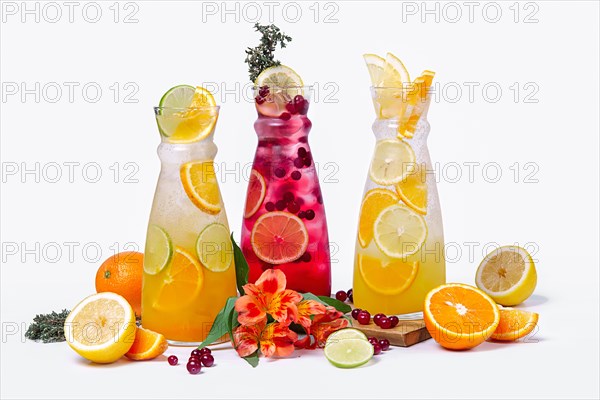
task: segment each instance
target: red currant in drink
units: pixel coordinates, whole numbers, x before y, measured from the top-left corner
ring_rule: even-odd
[[[261,100],[254,101],[259,116],[254,126],[259,139],[248,188],[242,231],[241,247],[249,265],[249,281],[254,282],[267,268],[278,268],[286,274],[287,287],[302,292],[311,292],[318,295],[331,295],[331,277],[328,232],[322,196],[311,150],[307,139],[312,124],[306,115],[310,104],[310,87],[260,88],[256,90],[255,96]]]

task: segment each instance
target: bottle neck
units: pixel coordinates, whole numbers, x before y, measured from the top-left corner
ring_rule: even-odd
[[[201,141],[192,143],[176,143],[162,142],[158,147],[157,152],[160,159],[163,164],[175,164],[180,165],[187,162],[194,161],[209,161],[214,160],[218,149],[212,140],[212,138],[208,138]]]
[[[307,138],[312,126],[311,122],[306,115],[293,115],[288,119],[284,119],[276,117],[268,117],[260,115],[253,125],[259,139],[259,144],[262,142],[276,142],[281,145],[307,142]]]
[[[377,118],[372,125],[372,129],[375,135],[378,140],[402,137],[399,129],[400,125],[400,118]],[[413,129],[415,132],[413,136],[417,136],[417,131],[420,138],[425,139],[427,138],[429,131],[429,124],[426,118],[421,118]],[[406,124],[408,122],[402,121]]]

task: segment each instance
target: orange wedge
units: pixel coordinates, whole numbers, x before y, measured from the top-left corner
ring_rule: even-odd
[[[407,105],[405,113],[402,117],[398,128],[399,132],[399,137],[412,138],[416,130],[417,124],[427,107],[428,100],[427,98],[435,73],[432,71],[425,70],[420,77],[417,77],[414,81],[407,95]]]
[[[389,190],[376,188],[369,191],[365,194],[364,199],[362,203],[359,220],[358,241],[363,248],[367,247],[372,240],[374,235],[374,224],[381,211],[387,207],[398,203],[400,199],[395,193]]]
[[[496,304],[487,294],[475,287],[457,283],[452,283],[439,286],[428,293],[425,299],[424,310],[424,318],[427,329],[432,337],[442,346],[449,349],[459,350],[470,349],[482,343],[492,335],[498,326],[500,319],[500,313]]]
[[[204,277],[201,265],[193,256],[181,248],[176,248],[171,262],[169,266],[163,270],[162,275],[163,282],[154,303],[154,307],[165,310],[173,310],[184,307],[196,299],[203,285]]]
[[[418,261],[411,262],[393,261],[387,264],[383,264],[380,259],[359,253],[358,258],[358,264],[360,272],[366,284],[373,290],[379,293],[387,295],[393,295],[401,293],[410,287],[418,273],[419,265]]]
[[[251,234],[251,245],[257,257],[266,262],[273,264],[281,264],[294,261],[304,254],[307,248],[309,239],[307,230],[302,220],[295,215],[287,212],[274,211],[266,213],[260,216],[256,221]]]
[[[427,196],[426,173],[424,166],[417,166],[416,170],[396,185],[396,189],[400,197],[404,203],[418,213],[423,215],[427,215]]]
[[[490,338],[501,341],[513,341],[526,336],[534,330],[537,324],[539,317],[537,313],[505,307],[500,309],[500,321],[498,326]]]
[[[252,169],[250,177],[247,196],[244,215],[245,218],[249,218],[255,214],[261,206],[265,197],[266,191],[266,184],[264,179],[260,173],[256,170]]]
[[[168,346],[167,340],[163,335],[150,330],[139,327],[136,330],[134,342],[129,350],[125,355],[127,358],[134,360],[149,360],[157,357],[162,354],[167,350]]]
[[[180,175],[183,186],[186,193],[192,202],[201,210],[209,214],[218,214],[221,210],[221,199],[213,162],[192,161],[182,165],[180,169]]]

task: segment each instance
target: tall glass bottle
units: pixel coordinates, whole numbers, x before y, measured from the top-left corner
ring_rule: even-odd
[[[255,103],[258,114],[254,127],[259,139],[248,188],[242,231],[242,250],[249,264],[249,281],[254,282],[266,269],[277,268],[284,272],[287,279],[287,287],[302,292],[310,292],[320,295],[329,295],[331,291],[331,276],[328,235],[323,199],[315,166],[308,140],[308,134],[312,125],[307,115],[312,87],[275,87],[255,89]]]
[[[355,306],[376,313],[395,314],[408,318],[420,318],[425,296],[433,288],[445,282],[445,267],[443,229],[440,206],[435,179],[427,146],[427,138],[430,128],[426,118],[430,100],[429,95],[425,92],[421,98],[406,91],[410,89],[376,87],[371,90],[377,118],[372,126],[376,139],[375,149],[365,187],[359,220],[355,257],[353,292]]]
[[[158,154],[161,161],[161,170],[156,189],[146,239],[142,296],[142,323],[144,327],[162,333],[172,343],[200,343],[207,335],[214,319],[228,297],[236,295],[235,272],[228,223],[213,165],[217,149],[213,139],[219,108],[185,109],[163,108],[156,107],[155,112],[162,141],[158,148]]]

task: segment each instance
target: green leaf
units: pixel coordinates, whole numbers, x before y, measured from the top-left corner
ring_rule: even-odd
[[[309,300],[314,300],[326,305],[333,306],[337,310],[345,314],[351,311],[351,307],[347,304],[336,299],[326,296],[317,296],[311,293],[304,293],[302,295],[304,299]]]
[[[228,330],[230,338],[233,344],[233,332],[235,328],[239,325],[238,320],[238,312],[234,309],[236,308],[232,308],[229,317],[229,321]]]
[[[238,290],[242,297],[245,293],[243,286],[248,283],[248,275],[249,267],[247,262],[240,248],[235,241],[232,232],[231,238],[234,254],[234,258],[236,273],[236,282]]]
[[[216,316],[210,331],[206,338],[198,347],[200,349],[209,345],[213,343],[219,339],[226,334],[230,332],[231,311],[235,311],[234,307],[237,297],[229,297],[226,302],[225,305]]]
[[[248,356],[244,357],[243,358],[254,368],[259,364],[259,360],[258,351],[257,349],[254,353]]]

